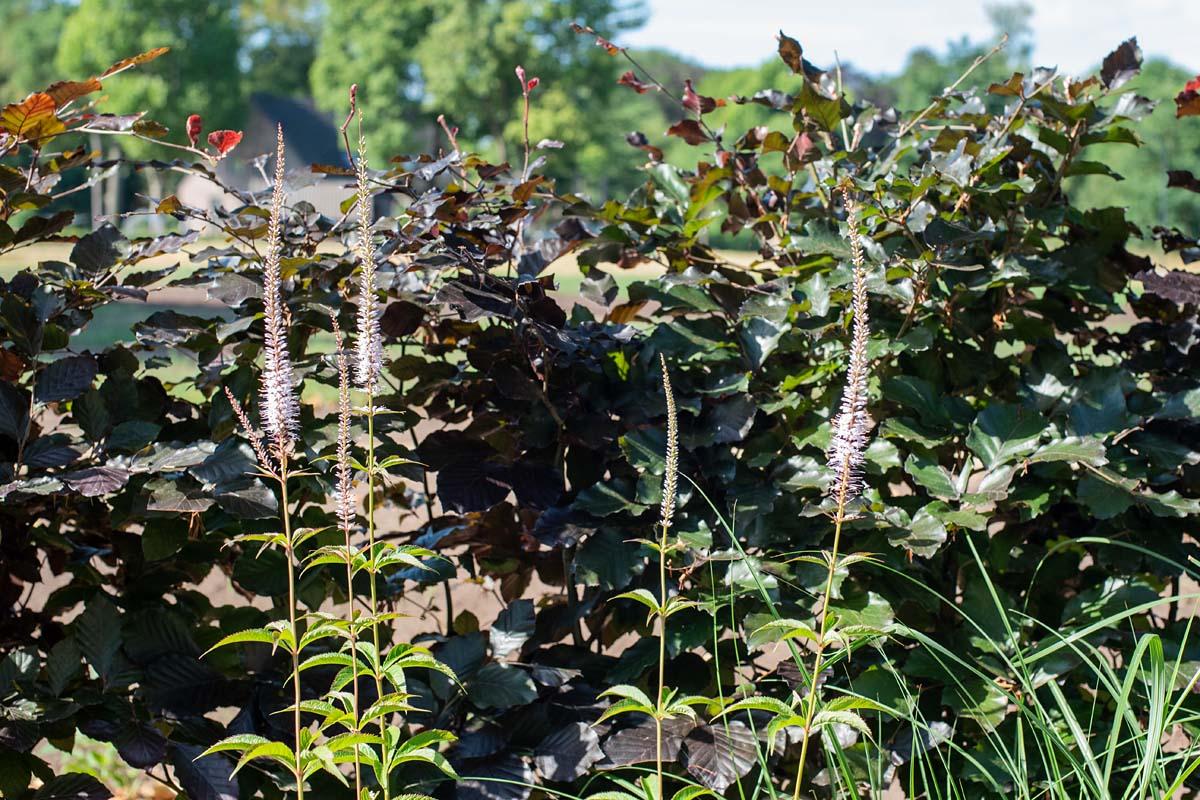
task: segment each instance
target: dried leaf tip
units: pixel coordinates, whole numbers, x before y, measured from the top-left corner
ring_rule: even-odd
[[[862,471],[872,422],[867,412],[869,369],[867,350],[870,331],[864,255],[859,233],[859,208],[848,183],[842,183],[841,190],[845,198],[853,274],[853,328],[848,360],[846,382],[838,413],[832,421],[832,438],[827,452],[828,464],[835,477],[829,492],[838,501],[839,514],[844,513],[844,504],[862,492]]]
[[[356,513],[356,504],[352,492],[353,485],[350,461],[350,427],[351,417],[350,384],[348,359],[343,346],[343,337],[336,315],[331,313],[331,320],[336,343],[336,359],[339,377],[339,405],[336,474],[337,478],[336,499],[336,508],[338,517],[344,531],[348,533],[352,528]]]
[[[355,374],[356,385],[370,392],[374,388],[382,369],[382,342],[380,326],[380,310],[377,299],[375,252],[372,225],[365,138],[360,135],[358,148],[357,179],[358,239],[355,248],[360,267]]]
[[[677,490],[678,464],[678,429],[677,410],[665,357],[660,354],[660,359],[667,412],[667,436],[660,519],[664,533],[670,526],[674,515]]]
[[[288,351],[288,315],[282,299],[282,279],[281,275],[282,241],[285,196],[284,187],[285,151],[281,125],[277,130],[276,161],[266,244],[267,251],[263,262],[263,285],[265,326],[264,343],[264,367],[262,375],[262,414],[264,431],[276,439],[280,448],[286,448],[295,437],[298,429],[299,405],[295,390],[292,365]]]

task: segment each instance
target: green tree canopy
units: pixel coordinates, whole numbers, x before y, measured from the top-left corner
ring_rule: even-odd
[[[5,98],[16,99],[45,87],[58,78],[53,65],[63,24],[72,9],[60,0],[6,0],[0,4],[0,90]]]
[[[320,0],[242,0],[240,5],[243,47],[243,61],[245,65],[244,86],[246,93],[263,92],[306,98],[310,92],[310,74],[325,18],[325,6]]]
[[[170,0],[82,0],[64,24],[57,52],[57,68],[62,72],[77,78],[97,74],[117,60],[158,47],[171,47],[170,54],[104,87],[112,109],[145,109],[153,119],[171,128],[174,140],[182,140],[185,120],[192,112],[203,116],[206,130],[242,125],[245,107],[238,58],[240,42],[235,0],[192,0],[184,4]],[[121,144],[133,155],[142,155],[153,146],[124,139]]]
[[[383,158],[411,149],[416,141],[430,142],[434,128],[434,120],[423,120],[419,112],[423,89],[420,72],[414,53],[434,18],[435,0],[398,0],[392,3],[373,0],[342,0],[329,6],[310,76],[313,94],[318,106],[336,116],[344,115],[348,108],[348,89],[353,83],[360,87],[359,101],[371,150]],[[468,48],[468,43],[446,42],[444,46]]]

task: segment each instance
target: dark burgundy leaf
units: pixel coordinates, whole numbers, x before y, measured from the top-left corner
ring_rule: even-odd
[[[721,794],[739,778],[747,774],[757,761],[757,742],[753,733],[742,722],[734,721],[727,724],[718,721],[712,724],[702,723],[689,732],[682,742],[682,761],[689,773],[706,786]]]
[[[14,245],[52,236],[59,233],[74,221],[75,212],[71,210],[65,210],[56,213],[50,217],[34,216],[27,219],[16,233],[13,241]]]
[[[231,777],[235,763],[222,754],[216,754],[200,757],[205,748],[191,745],[172,745],[171,759],[178,782],[187,793],[190,800],[239,800],[239,785],[236,777]]]
[[[89,355],[79,355],[59,359],[49,364],[39,373],[35,391],[35,401],[42,403],[59,402],[74,399],[91,387],[98,371],[98,366],[94,358]]]
[[[563,489],[560,475],[548,466],[527,461],[519,461],[509,468],[503,478],[512,488],[516,495],[519,503],[524,506],[536,509],[544,509],[553,505],[560,499]]]
[[[801,167],[817,160],[821,157],[821,151],[806,131],[802,132],[794,138],[784,156],[786,164],[790,170],[796,171]]]
[[[157,728],[144,724],[129,725],[115,738],[114,743],[121,757],[131,766],[137,769],[148,769],[162,762],[166,758],[167,740]]]
[[[752,398],[745,395],[739,395],[717,405],[709,415],[705,428],[710,441],[724,443],[738,442],[744,439],[751,429],[758,408]]]
[[[1141,49],[1138,45],[1138,37],[1134,36],[1122,42],[1119,47],[1104,57],[1104,61],[1100,68],[1100,81],[1109,89],[1116,89],[1136,76],[1141,70]]]
[[[607,39],[597,34],[595,30],[589,26],[584,26],[577,23],[572,23],[571,26],[572,31],[578,34],[587,34],[595,37],[595,45],[607,51],[609,55],[615,55],[621,52],[621,48],[617,46]]]
[[[29,415],[30,397],[28,392],[20,389],[12,383],[5,381],[0,381],[0,433],[16,441],[22,440],[25,436]]]
[[[93,776],[81,773],[66,773],[52,778],[32,795],[33,800],[108,800],[113,797],[112,793],[108,790]]]
[[[703,129],[699,122],[695,120],[683,120],[671,126],[666,133],[668,135],[677,136],[683,139],[689,144],[694,145],[698,145],[710,140],[708,135]]]
[[[488,757],[500,751],[507,744],[508,738],[501,727],[491,724],[484,724],[476,730],[471,730],[461,734],[452,751],[453,755],[456,760]]]
[[[510,752],[504,755],[462,765],[458,769],[460,774],[468,777],[459,779],[455,785],[455,800],[525,800],[530,796],[536,777],[532,770],[520,756]]]
[[[594,763],[602,759],[604,755],[599,746],[599,738],[593,727],[583,722],[576,722],[565,726],[548,736],[539,743],[534,754],[534,762],[539,772],[546,778],[553,781],[567,782],[582,777]]]
[[[654,84],[641,81],[631,69],[622,74],[617,82],[620,85],[626,86],[641,94],[645,93],[652,90],[658,91],[658,86]]]
[[[13,350],[0,348],[0,381],[9,382],[16,382],[24,371],[27,365],[26,361],[18,354]]]
[[[1194,192],[1200,193],[1200,179],[1196,178],[1192,172],[1183,170],[1170,170],[1167,172],[1168,180],[1167,184],[1168,188],[1182,188]]]
[[[708,113],[718,107],[719,103],[714,98],[697,94],[694,89],[693,84],[691,79],[686,79],[682,100],[684,107],[698,114]]]
[[[1140,70],[1142,61],[1142,53],[1135,36],[1121,43],[1114,51],[1108,54],[1103,60],[1100,74],[1101,80],[1105,87],[1111,90],[1119,87],[1137,75]]]
[[[410,335],[418,330],[425,317],[425,311],[423,307],[408,301],[401,300],[392,303],[387,306],[381,318],[380,325],[384,334],[393,338],[399,338]]]
[[[634,131],[626,135],[626,140],[630,145],[643,150],[648,153],[653,161],[657,162],[662,161],[664,155],[662,150],[650,144],[645,134],[639,131]]]
[[[803,52],[799,42],[780,31],[777,36],[778,42],[778,54],[784,62],[794,74],[804,74],[804,66]]]
[[[608,761],[613,766],[624,766],[656,760],[656,730],[653,720],[644,717],[638,724],[618,731],[610,736],[603,744],[602,749]],[[696,725],[690,719],[680,717],[664,721],[663,744],[663,760],[669,762],[675,762],[679,757],[684,737]]]
[[[95,231],[84,236],[76,243],[71,252],[71,262],[80,269],[94,275],[110,269],[129,249],[129,241],[110,223],[105,223]]]
[[[80,450],[70,445],[71,438],[62,434],[52,434],[36,440],[25,449],[24,462],[27,466],[34,468],[48,468],[64,466],[73,462],[79,458]]]
[[[1177,270],[1167,271],[1165,275],[1160,275],[1152,269],[1135,274],[1133,277],[1142,283],[1145,290],[1150,293],[1173,301],[1181,305],[1188,304],[1200,306],[1200,274]]]
[[[113,493],[121,488],[128,482],[129,472],[123,468],[104,466],[97,466],[84,469],[69,473],[62,478],[70,488],[85,496],[90,497]]]
[[[495,463],[472,460],[459,460],[440,469],[437,474],[437,495],[444,507],[461,512],[480,511],[488,509],[505,499],[509,493],[507,469]]]

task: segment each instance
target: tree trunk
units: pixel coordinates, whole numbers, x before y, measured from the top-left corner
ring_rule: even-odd
[[[97,226],[97,219],[103,215],[103,181],[97,181],[90,186],[90,203],[91,225],[94,230]],[[89,134],[89,145],[92,150],[97,153],[102,152],[101,136],[96,133]]]
[[[116,222],[115,218],[120,212],[121,188],[121,175],[119,167],[105,183],[104,199],[102,215],[110,221]],[[116,159],[120,157],[120,150],[115,147],[111,147],[107,156],[111,159]]]

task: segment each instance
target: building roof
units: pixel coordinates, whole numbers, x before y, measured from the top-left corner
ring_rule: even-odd
[[[310,100],[263,93],[254,93],[250,99],[251,109],[262,121],[267,123],[265,127],[272,132],[276,125],[282,125],[289,155],[294,155],[296,163],[350,166],[338,129],[327,115],[315,108]]]

